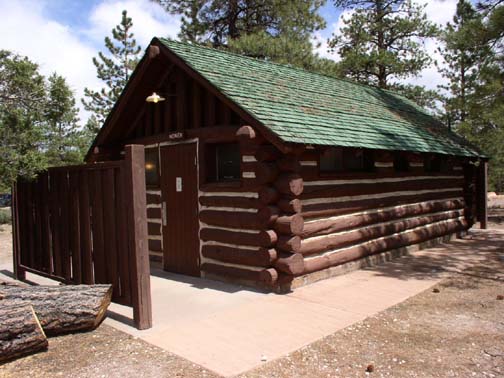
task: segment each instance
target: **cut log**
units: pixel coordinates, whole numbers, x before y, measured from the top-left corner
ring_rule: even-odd
[[[275,284],[278,279],[278,273],[275,268],[271,268],[260,271],[259,275],[259,279],[260,281],[268,286],[271,286]]]
[[[261,144],[264,140],[264,138],[255,130],[250,126],[246,125],[241,127],[236,131],[236,136],[240,142],[244,143]]]
[[[302,210],[302,204],[301,200],[297,198],[293,199],[285,198],[281,198],[278,202],[277,204],[278,208],[284,212],[289,214],[296,213],[300,213]]]
[[[43,330],[31,305],[22,304],[18,304],[5,300],[0,300],[0,363],[19,357],[45,350],[48,346],[48,342]]]
[[[303,217],[299,214],[295,214],[290,216],[282,216],[277,218],[274,224],[274,229],[278,232],[282,234],[287,234],[300,235],[303,231],[304,225],[304,221]]]
[[[271,187],[262,187],[258,193],[259,199],[262,203],[266,204],[270,204],[275,203],[279,199],[279,195],[278,191]]]
[[[283,251],[295,253],[299,252],[301,248],[301,238],[298,236],[279,236],[277,242],[277,248]]]
[[[286,195],[295,196],[299,196],[303,191],[304,186],[303,185],[303,180],[301,176],[294,173],[284,174],[280,175],[275,184],[276,189],[281,193]]]
[[[280,252],[278,259],[274,263],[274,267],[278,270],[287,274],[292,275],[298,275],[304,272],[304,258],[302,254],[296,253],[292,254],[290,253],[286,253]]]
[[[105,317],[107,309],[111,301],[112,285],[70,285],[68,286],[32,286],[26,287],[0,286],[0,304],[6,301],[15,305],[32,305],[43,329],[47,335],[56,335],[70,332],[90,330],[95,329]]]

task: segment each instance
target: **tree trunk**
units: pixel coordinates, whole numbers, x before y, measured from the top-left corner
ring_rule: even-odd
[[[21,304],[15,304],[9,301],[2,300],[0,308],[0,363],[19,357],[40,351],[46,349],[49,344],[32,306]]]
[[[27,287],[7,286],[0,286],[0,307],[5,308],[4,302],[14,305],[32,305],[42,327],[47,335],[54,335],[77,331],[91,330],[97,327],[105,317],[106,311],[111,301],[112,291],[112,285],[70,285],[68,286],[31,286]]]

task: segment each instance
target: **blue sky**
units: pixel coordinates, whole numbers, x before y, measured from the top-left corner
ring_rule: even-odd
[[[103,50],[103,39],[120,20],[122,10],[126,9],[133,19],[135,36],[140,45],[145,48],[153,36],[161,36],[176,37],[181,23],[177,16],[167,14],[160,6],[148,0],[0,0],[0,12],[3,20],[0,24],[0,49],[7,49],[27,56],[40,65],[42,73],[48,75],[55,71],[66,77],[79,102],[85,86],[96,89],[102,87],[96,76],[95,68],[92,63],[92,58],[98,51]],[[337,60],[338,56],[327,52],[326,40],[341,26],[342,11],[336,10],[330,1],[320,10],[328,25],[325,30],[317,32],[313,38],[322,44],[316,51],[323,56]],[[425,4],[428,17],[434,22],[443,24],[452,19],[457,0],[414,0],[418,3]],[[431,67],[418,76],[407,81],[432,88],[441,83],[442,79],[435,68]],[[430,54],[436,59],[436,47],[434,41],[427,41],[426,47]],[[80,115],[83,120],[87,119],[88,114],[81,109]]]

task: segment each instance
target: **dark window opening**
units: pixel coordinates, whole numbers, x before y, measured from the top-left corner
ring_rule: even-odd
[[[206,169],[206,182],[228,182],[240,180],[241,171],[240,170],[240,151],[239,144],[235,143],[228,143],[224,144],[210,144],[206,145],[205,157]]]
[[[159,187],[159,161],[158,148],[151,149],[145,149],[145,167],[146,187]]]
[[[371,150],[358,149],[352,148],[348,148],[330,147],[321,152],[320,159],[320,173],[326,173],[348,171],[364,171],[371,172],[374,168],[374,158]]]
[[[402,153],[396,153],[394,156],[394,167],[395,171],[400,172],[408,172],[410,169],[409,161],[406,154]]]
[[[441,155],[427,155],[424,160],[424,167],[426,172],[430,172],[434,173],[439,172],[447,172],[449,169],[447,158]]]

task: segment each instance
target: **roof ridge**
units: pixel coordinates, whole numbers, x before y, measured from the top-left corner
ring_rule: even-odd
[[[197,43],[187,42],[180,41],[163,37],[155,37],[161,40],[171,43],[175,43],[188,46],[205,49],[246,59],[265,64],[269,64],[279,66],[285,68],[303,72],[324,77],[329,79],[346,82],[347,83],[365,88],[370,88],[389,93],[411,102],[418,106],[424,113],[424,109],[415,102],[401,94],[395,91],[388,89],[384,89],[372,84],[361,83],[347,78],[343,78],[332,76],[322,73],[305,69],[300,67],[294,66],[273,61],[264,60],[254,57],[249,56],[226,50],[223,50]]]

